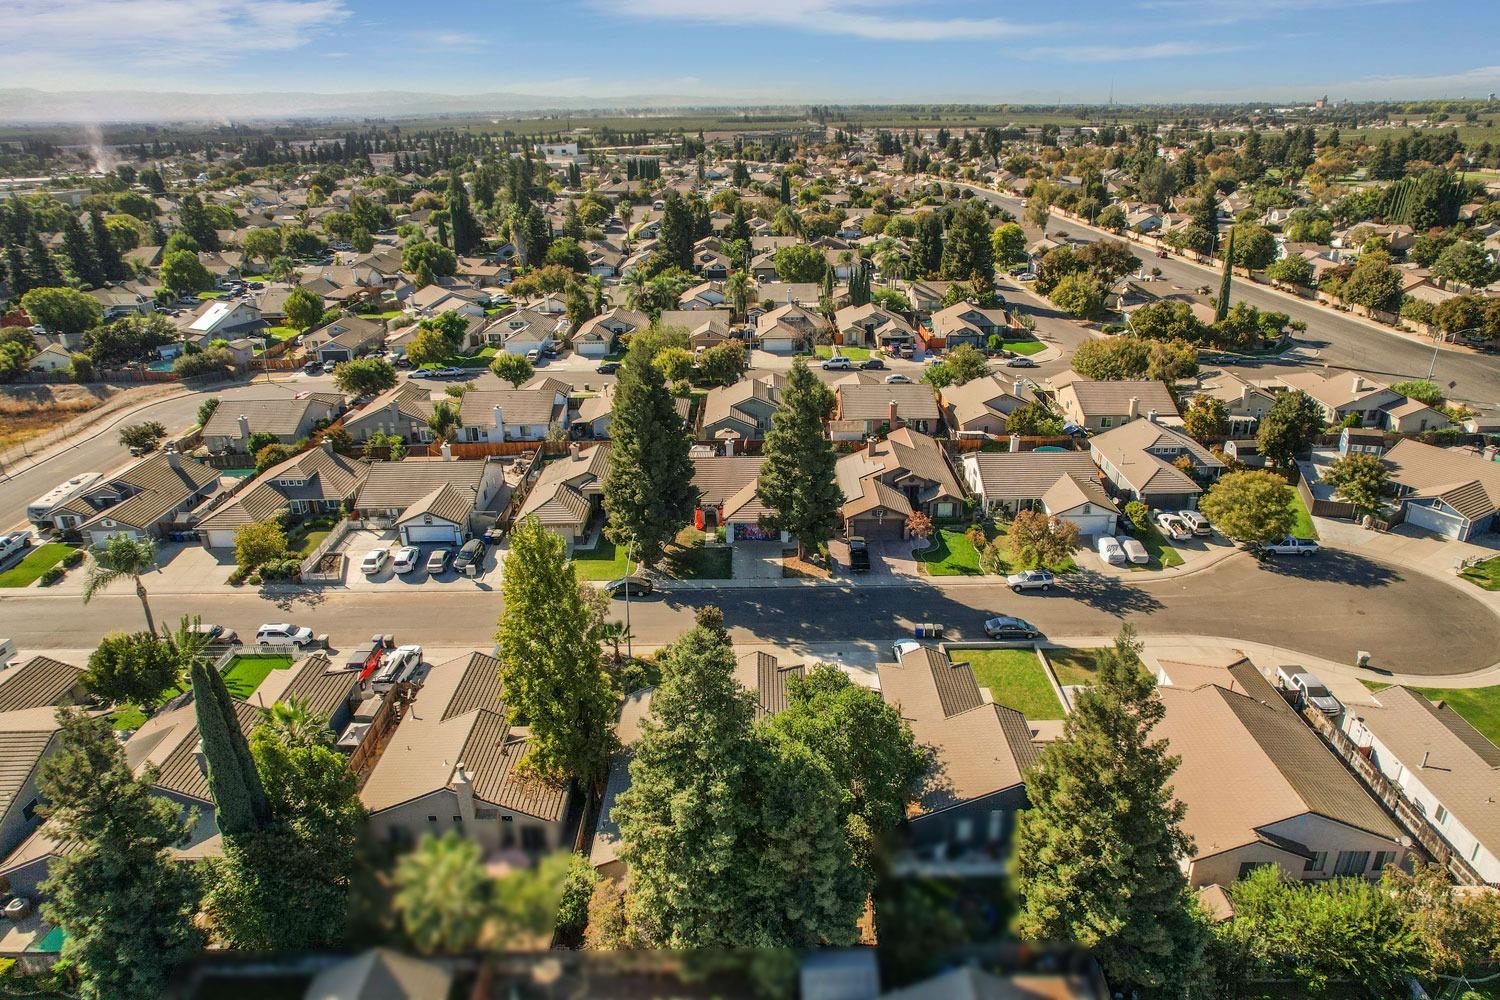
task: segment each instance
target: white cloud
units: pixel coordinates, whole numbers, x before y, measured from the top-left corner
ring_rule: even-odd
[[[1025,24],[996,17],[926,17],[905,12],[912,6],[899,0],[727,0],[707,5],[698,0],[592,0],[595,8],[620,16],[689,23],[768,28],[784,27],[822,34],[845,35],[874,40],[897,41],[993,40],[1035,34],[1056,29],[1057,25]]]
[[[453,30],[420,30],[409,33],[408,37],[418,46],[429,49],[471,51],[483,48],[487,42],[484,38],[474,34]]]
[[[1247,47],[1243,45],[1185,42],[1162,43],[1135,45],[1081,45],[1050,47],[1032,47],[1018,50],[1016,55],[1031,59],[1045,59],[1069,62],[1119,62],[1198,57],[1242,50]]]
[[[1348,8],[1363,8],[1410,3],[1414,0],[1140,0],[1139,9],[1163,12],[1172,16],[1178,24],[1201,25],[1225,25],[1287,17]]]

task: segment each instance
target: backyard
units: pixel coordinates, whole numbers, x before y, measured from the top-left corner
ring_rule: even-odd
[[[293,657],[285,654],[256,655],[240,655],[233,658],[223,676],[226,688],[231,697],[247,701],[272,670],[287,669],[293,664]]]
[[[1492,591],[1500,590],[1500,557],[1496,557],[1469,566],[1460,573],[1461,577],[1484,589]]]
[[[0,588],[19,588],[29,586],[74,550],[73,546],[60,543],[47,543],[34,548],[12,567],[0,574]]]
[[[988,688],[995,702],[1020,711],[1030,720],[1054,720],[1063,718],[1063,710],[1036,652],[1028,649],[970,649],[950,651],[950,659],[956,658],[956,662],[968,662],[979,685]]]
[[[1046,649],[1044,653],[1053,670],[1059,684],[1065,687],[1072,686],[1092,685],[1097,681],[1100,657],[1106,651],[1102,649],[1082,649],[1061,647],[1054,649]]]

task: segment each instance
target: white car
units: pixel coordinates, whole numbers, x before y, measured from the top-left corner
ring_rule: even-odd
[[[1045,570],[1037,569],[1032,569],[1007,576],[1006,583],[1015,592],[1019,593],[1025,590],[1048,590],[1055,581],[1053,574]]]
[[[1185,524],[1173,514],[1166,512],[1158,512],[1153,519],[1155,524],[1162,534],[1173,540],[1186,540],[1191,538],[1192,534]]]
[[[1282,687],[1299,692],[1301,698],[1325,715],[1336,716],[1341,712],[1343,707],[1336,697],[1329,691],[1315,675],[1307,672],[1297,671],[1295,667],[1282,666],[1277,669],[1278,680]]]
[[[899,373],[895,373],[885,377],[884,384],[909,384],[913,381],[907,375]]]
[[[301,648],[312,644],[315,638],[314,634],[310,628],[296,626],[289,623],[263,624],[257,631],[256,642],[260,645],[289,645]]]
[[[396,550],[392,565],[393,572],[399,575],[403,575],[416,569],[420,559],[420,550],[412,546],[404,546]]]
[[[854,367],[850,358],[846,356],[834,356],[823,361],[821,365],[822,370],[827,371],[839,371],[850,370]]]
[[[1315,555],[1319,550],[1319,543],[1314,540],[1289,536],[1281,540],[1260,546],[1260,552],[1279,555],[1295,555],[1307,557]]]
[[[1127,559],[1134,564],[1145,564],[1150,562],[1149,552],[1139,540],[1128,536],[1121,536],[1117,540]]]
[[[1209,536],[1212,532],[1211,523],[1200,512],[1193,510],[1177,511],[1175,516],[1196,536]]]
[[[892,647],[892,652],[893,658],[898,662],[908,653],[916,649],[921,648],[921,644],[915,640],[911,639],[903,639],[895,642]]]
[[[1126,562],[1126,555],[1119,541],[1109,536],[1103,536],[1098,539],[1097,546],[1098,555],[1107,565],[1119,565]]]
[[[412,680],[421,666],[423,651],[421,645],[403,645],[385,654],[380,666],[372,677],[371,684],[375,691],[383,692],[398,683]]]
[[[386,549],[375,549],[366,553],[360,562],[360,569],[364,574],[369,575],[380,572],[385,566],[390,557],[390,552]]]

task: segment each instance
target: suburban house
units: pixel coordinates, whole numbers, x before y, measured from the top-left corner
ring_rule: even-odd
[[[1261,419],[1274,403],[1276,395],[1269,390],[1246,380],[1229,371],[1218,371],[1205,376],[1194,394],[1220,400],[1224,405],[1229,418],[1231,439],[1253,435]]]
[[[56,749],[59,726],[54,706],[42,704],[31,707],[0,712],[0,759],[4,764],[0,785],[0,854],[8,855],[42,822],[37,808],[42,805],[38,783],[42,761]],[[11,685],[7,682],[0,692]]]
[[[961,385],[951,384],[942,388],[939,393],[939,399],[950,428],[958,435],[984,435],[997,436],[1005,434],[1008,415],[1016,409],[1037,400],[1033,392],[999,375],[991,375],[971,380]]]
[[[456,311],[467,316],[484,317],[483,296],[477,290],[470,288],[446,287],[432,283],[414,292],[406,299],[405,307],[408,312],[420,317],[435,317],[445,312]]]
[[[720,281],[705,281],[686,290],[679,296],[678,305],[679,310],[698,311],[723,308],[727,299]]]
[[[1326,376],[1315,371],[1297,371],[1277,376],[1278,380],[1290,389],[1304,392],[1319,404],[1327,423],[1338,424],[1351,417],[1357,418],[1361,426],[1408,434],[1448,427],[1450,422],[1446,415],[1416,400],[1409,399],[1386,385],[1374,381],[1358,373]]]
[[[780,406],[780,398],[786,379],[781,374],[771,373],[762,377],[744,378],[733,384],[710,389],[703,401],[700,432],[700,439],[727,440],[762,440],[770,428],[773,415]]]
[[[49,657],[39,655],[10,667],[0,666],[0,713],[23,711],[36,708],[76,704],[86,699],[87,693],[82,683],[83,669]]]
[[[558,342],[567,325],[565,319],[530,309],[522,309],[507,314],[496,319],[483,329],[483,338],[488,345],[502,349],[507,353],[524,355],[534,350],[540,351]]]
[[[235,398],[229,404],[218,406],[200,432],[204,443],[211,453],[221,454],[229,452],[248,453],[250,438],[258,433],[274,435],[278,443],[291,444],[312,434],[320,421],[331,422],[344,411],[344,399],[339,393],[311,392],[294,397],[282,396],[251,398]]]
[[[575,330],[572,337],[572,346],[576,353],[586,357],[600,358],[612,352],[615,348],[618,338],[649,327],[650,321],[646,315],[619,307],[615,307],[586,321]]]
[[[840,457],[834,470],[845,500],[841,510],[846,535],[885,540],[905,538],[906,517],[918,511],[935,520],[955,518],[964,508],[964,492],[940,444],[932,438],[903,427],[882,440],[871,436],[862,450]]]
[[[56,343],[48,343],[28,360],[27,367],[32,371],[37,371],[49,373],[64,372],[71,370],[73,355],[68,350]]]
[[[1374,705],[1348,705],[1339,725],[1373,766],[1398,787],[1419,814],[1425,815],[1441,837],[1489,883],[1500,882],[1500,820],[1493,807],[1500,798],[1500,750],[1446,703],[1433,703],[1416,692],[1398,684],[1373,693]]]
[[[68,500],[54,510],[50,520],[60,533],[68,537],[81,537],[90,545],[99,547],[118,534],[133,538],[160,537],[166,525],[216,492],[220,481],[220,472],[169,449],[139,460],[114,478],[96,483]]]
[[[1466,540],[1475,534],[1500,530],[1500,464],[1489,461],[1472,451],[1441,448],[1404,438],[1385,453],[1383,461],[1391,468],[1391,478],[1409,523],[1457,540]]]
[[[1157,380],[1098,381],[1076,377],[1056,391],[1056,403],[1067,420],[1093,433],[1104,431],[1153,414],[1160,421],[1175,422],[1179,416],[1177,406],[1164,382]]]
[[[517,520],[535,516],[546,527],[562,536],[571,551],[574,544],[586,538],[595,513],[599,509],[604,479],[608,474],[612,452],[610,445],[602,444],[586,449],[574,443],[567,454],[548,463],[527,495],[517,514]]]
[[[183,339],[189,343],[204,344],[216,339],[230,340],[242,335],[258,331],[264,324],[259,311],[253,303],[242,300],[229,300],[217,299],[207,301],[185,320],[181,327]]]
[[[190,699],[186,704],[157,713],[126,739],[123,749],[127,763],[138,777],[150,769],[157,770],[152,793],[168,800],[185,815],[191,813],[197,818],[184,842],[170,849],[174,860],[196,861],[221,855],[222,841],[216,822],[214,802],[209,791],[196,718],[196,707]],[[310,655],[292,668],[271,671],[255,693],[256,704],[235,700],[233,705],[240,730],[247,738],[262,717],[262,707],[297,698],[313,713],[327,716],[334,732],[351,716],[351,704],[358,700],[358,671],[337,669],[324,652]],[[36,898],[53,859],[67,855],[74,847],[58,838],[52,823],[43,823],[0,862],[0,878],[8,878],[12,892]],[[52,708],[33,709],[52,717]]]
[[[838,342],[844,345],[876,349],[915,344],[916,331],[901,317],[874,303],[868,303],[861,306],[847,306],[835,312],[834,325]]]
[[[1192,686],[1163,686],[1158,689],[1166,713],[1154,732],[1182,761],[1172,780],[1174,794],[1187,808],[1182,830],[1193,838],[1195,853],[1182,861],[1190,886],[1230,885],[1256,867],[1275,864],[1289,879],[1310,880],[1341,876],[1377,877],[1387,864],[1402,864],[1406,853],[1401,830],[1248,659],[1227,667],[1201,667],[1181,671]],[[1216,679],[1198,683],[1206,675]]]
[[[788,303],[760,315],[756,321],[756,338],[762,350],[776,354],[792,354],[815,342],[819,332],[827,329],[827,322],[820,314],[794,303]]]
[[[1082,536],[1114,535],[1119,511],[1101,484],[1098,469],[1088,454],[1077,452],[1012,452],[974,452],[963,455],[961,466],[963,478],[971,494],[980,500],[985,511],[1013,515],[1024,510],[1039,510],[1075,525]]]
[[[514,487],[507,481],[508,462],[491,458],[467,461],[436,458],[372,463],[353,501],[356,516],[367,521],[385,522],[397,529],[402,545],[433,544],[455,546],[488,527],[508,502]]]
[[[506,721],[497,659],[475,652],[433,666],[360,792],[374,837],[397,844],[412,845],[425,836],[440,836],[452,831],[478,843],[488,854],[513,848],[536,854],[561,847],[569,795],[566,784],[524,776],[516,770],[529,745],[529,730]]]
[[[306,351],[320,361],[342,362],[384,348],[386,332],[384,322],[356,316],[342,316],[303,335],[302,343]]]
[[[908,811],[905,829],[914,867],[967,862],[1002,864],[1018,812],[1027,806],[1023,773],[1037,758],[1032,730],[1022,712],[992,702],[988,689],[980,688],[968,663],[952,663],[942,650],[924,646],[907,651],[898,662],[878,664],[881,695],[910,726],[917,743],[930,749],[933,765],[916,801]]]
[[[407,442],[430,442],[432,438],[429,422],[433,412],[433,403],[430,390],[420,383],[412,380],[402,380],[396,386],[377,397],[360,410],[349,415],[344,421],[344,429],[355,442],[365,442],[374,434],[394,434]]]
[[[125,286],[106,286],[93,289],[86,293],[100,304],[103,322],[109,322],[127,315],[148,315],[152,310],[154,304],[148,295]]]
[[[1005,310],[1000,308],[984,309],[968,302],[960,302],[932,314],[930,324],[933,336],[929,340],[929,346],[944,346],[949,349],[965,344],[978,348],[984,348],[992,335],[1003,336],[1012,326],[1011,318]]]
[[[1217,478],[1224,470],[1224,463],[1185,433],[1147,418],[1140,418],[1089,439],[1091,457],[1107,479],[1114,496],[1140,501],[1153,508],[1171,510],[1195,506],[1203,488],[1199,481]],[[1184,459],[1191,465],[1194,474],[1190,475],[1176,465]]]
[[[857,440],[900,427],[909,427],[925,434],[935,431],[941,424],[942,418],[937,399],[929,386],[922,384],[888,384],[878,381],[858,381],[840,385],[836,390],[837,401],[831,428],[835,440]]]
[[[566,391],[543,387],[469,391],[461,398],[460,415],[463,425],[459,433],[463,442],[496,443],[506,441],[544,441],[554,426],[565,429],[569,426],[568,396]]]
[[[700,493],[695,513],[695,524],[705,531],[711,531],[721,526],[725,528],[725,540],[730,543],[741,541],[788,541],[790,536],[762,526],[761,521],[774,513],[758,496],[758,479],[764,456],[727,455],[694,458],[693,484]]]
[[[340,455],[333,450],[331,443],[325,440],[320,446],[304,451],[269,469],[249,487],[198,521],[195,526],[204,545],[210,548],[233,549],[237,530],[245,524],[263,522],[284,512],[297,516],[337,511],[356,493],[368,470],[368,464],[361,460]]]

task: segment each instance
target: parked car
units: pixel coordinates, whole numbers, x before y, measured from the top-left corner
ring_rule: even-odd
[[[322,364],[316,360],[309,360],[304,364],[303,369],[304,373],[310,375],[316,375],[322,372]]]
[[[1174,540],[1185,540],[1191,538],[1192,533],[1178,517],[1171,513],[1162,511],[1156,513],[1153,520],[1160,532],[1165,536]]]
[[[899,662],[904,655],[916,649],[921,648],[921,643],[913,639],[901,639],[892,644],[892,658]]]
[[[1042,634],[1036,627],[1022,619],[1011,616],[1000,615],[984,621],[984,631],[989,638],[1007,640],[1023,640],[1040,638]]]
[[[1101,536],[1097,543],[1097,552],[1102,561],[1110,565],[1124,564],[1127,558],[1124,549],[1118,540],[1109,536]]]
[[[420,550],[413,546],[404,546],[396,550],[392,564],[393,572],[399,575],[403,575],[412,571],[417,567],[420,557]]]
[[[333,360],[325,360],[322,365],[321,370],[323,374],[332,374],[335,370],[337,366],[337,362]]]
[[[526,352],[526,360],[534,365],[540,361],[541,357],[541,352],[537,349],[531,349]]]
[[[1134,564],[1145,564],[1150,562],[1150,555],[1148,551],[1140,541],[1132,537],[1126,536],[1121,536],[1116,539],[1128,560]]]
[[[200,623],[191,627],[190,631],[197,635],[204,637],[206,641],[212,644],[236,645],[240,642],[237,633],[233,630],[217,624]]]
[[[885,363],[881,358],[873,356],[860,363],[858,367],[864,370],[883,370],[887,367]]]
[[[411,361],[403,354],[396,357],[393,363],[396,368],[411,368]]]
[[[378,669],[374,672],[371,684],[376,693],[382,693],[400,682],[411,680],[421,666],[423,651],[421,645],[402,645],[384,655]]]
[[[311,628],[295,626],[289,623],[263,624],[257,631],[256,642],[260,645],[288,645],[300,648],[308,647],[316,640]]]
[[[1277,670],[1277,678],[1280,685],[1285,689],[1296,692],[1300,699],[1327,715],[1336,716],[1341,712],[1343,707],[1336,697],[1334,697],[1316,676],[1308,672],[1298,670],[1291,666],[1280,666]]]
[[[1007,576],[1006,583],[1014,592],[1019,593],[1026,590],[1049,590],[1055,581],[1053,574],[1048,571],[1040,569],[1031,569]]]
[[[356,670],[361,672],[360,680],[363,680],[378,668],[387,650],[394,648],[394,636],[377,633],[351,649],[345,654],[344,669],[352,671]]]
[[[607,375],[616,373],[621,368],[621,363],[617,361],[605,361],[598,365],[596,371],[598,374]]]
[[[1176,516],[1192,534],[1198,536],[1209,536],[1212,532],[1212,526],[1208,519],[1196,510],[1184,510],[1176,512]]]
[[[1018,281],[1025,283],[1033,282],[1037,280],[1037,276],[1034,272],[1026,271],[1016,276]]]
[[[1010,358],[1005,362],[1005,366],[1011,368],[1037,368],[1038,364],[1032,358],[1022,355],[1017,355]]]
[[[24,553],[32,546],[32,533],[28,529],[0,534],[0,567],[8,565],[14,561],[20,561]]]
[[[653,593],[654,585],[650,579],[640,575],[630,575],[607,582],[603,589],[612,598],[647,595]]]
[[[378,573],[383,569],[390,558],[390,551],[386,549],[373,549],[366,553],[362,559],[360,565],[361,572],[367,575]]]
[[[909,384],[912,382],[911,378],[904,374],[900,373],[893,373],[884,378],[884,384]]]
[[[867,544],[864,538],[859,536],[853,536],[848,539],[850,558],[850,573],[867,573],[870,568],[870,556]]]
[[[470,566],[476,566],[481,563],[485,552],[485,545],[483,541],[477,538],[466,541],[459,550],[454,562],[454,570],[465,574]]]
[[[821,365],[822,370],[827,371],[844,371],[853,369],[853,362],[846,356],[839,356],[831,357],[823,361]]]
[[[1260,554],[1291,555],[1307,557],[1315,555],[1319,550],[1319,545],[1317,541],[1289,536],[1278,541],[1259,545],[1258,550]]]
[[[429,554],[426,564],[426,569],[429,575],[438,575],[446,570],[451,551],[446,548],[439,548]]]
[[[463,376],[467,373],[465,369],[453,366],[448,366],[435,369],[433,374],[440,377],[459,377]]]

